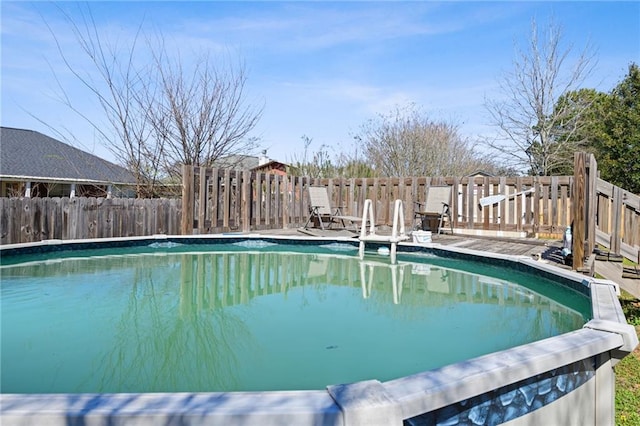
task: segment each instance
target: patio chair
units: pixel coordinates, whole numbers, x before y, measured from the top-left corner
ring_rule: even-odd
[[[428,188],[427,197],[426,202],[415,202],[416,206],[414,212],[414,218],[420,220],[420,228],[424,230],[426,223],[434,220],[438,220],[437,234],[441,233],[444,219],[447,219],[453,235],[453,226],[451,212],[450,208],[451,204],[452,186],[432,186]]]
[[[345,215],[342,214],[340,207],[331,207],[329,198],[327,188],[310,186],[308,190],[310,205],[309,204],[310,215],[303,229],[308,229],[309,224],[316,218],[320,225],[320,229],[325,230],[325,221],[329,229],[333,223],[340,222],[343,228],[346,228],[345,221],[351,222],[358,231],[358,224],[362,221],[361,217]]]

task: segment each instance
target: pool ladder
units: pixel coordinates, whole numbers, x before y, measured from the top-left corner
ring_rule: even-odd
[[[393,218],[392,235],[380,235],[376,234],[376,228],[373,210],[373,205],[371,199],[366,199],[364,205],[362,221],[363,224],[360,231],[359,256],[363,260],[365,248],[367,242],[382,243],[386,243],[390,244],[390,257],[392,265],[396,263],[397,249],[398,242],[410,239],[405,233],[404,210],[402,200],[395,200]],[[369,228],[368,232],[366,225],[368,219]]]

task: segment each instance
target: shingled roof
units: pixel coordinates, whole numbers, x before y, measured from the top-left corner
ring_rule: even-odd
[[[124,168],[52,138],[36,131],[4,127],[0,127],[0,178],[39,181],[65,181],[82,183],[87,182],[102,184],[135,184],[136,180],[134,175]]]

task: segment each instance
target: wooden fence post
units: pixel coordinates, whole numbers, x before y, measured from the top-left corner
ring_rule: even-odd
[[[585,153],[577,152],[574,155],[574,183],[572,197],[572,215],[573,219],[572,240],[572,252],[573,262],[572,266],[575,271],[584,266],[585,221],[585,212],[586,202],[585,198],[586,190],[586,168]]]
[[[585,153],[585,163],[587,166],[587,173],[585,182],[587,191],[586,198],[585,215],[586,213],[585,224],[585,239],[586,237],[585,246],[586,254],[588,255],[592,253],[595,247],[596,235],[597,194],[596,188],[597,168],[597,164],[594,155]]]
[[[613,209],[612,220],[612,224],[610,232],[611,235],[610,240],[610,250],[615,254],[621,254],[621,232],[622,228],[621,219],[621,215],[623,210],[622,199],[622,195],[623,191],[618,187],[614,185],[612,188]]]
[[[280,196],[282,197],[282,229],[286,229],[289,227],[290,211],[290,206],[289,191],[291,187],[291,183],[292,179],[290,176],[283,176],[281,183],[281,192]]]
[[[248,169],[242,172],[241,201],[241,212],[242,210],[241,218],[242,224],[241,228],[243,232],[249,232],[251,228],[252,206],[252,196],[251,173]]]
[[[578,152],[574,154],[574,184],[572,198],[573,231],[572,234],[573,242],[572,246],[573,258],[573,269],[576,270],[584,266],[585,257],[591,253],[595,247],[596,234],[597,194],[596,182],[597,174],[597,164],[593,155],[583,152]]]
[[[487,208],[482,209],[483,219],[483,223],[482,230],[488,230],[490,226],[490,209]],[[490,196],[490,190],[489,177],[483,177],[483,183],[482,194],[478,194],[479,198],[486,197]]]
[[[183,179],[182,196],[182,212],[181,235],[191,235],[193,232],[194,204],[194,181],[193,177],[194,173],[193,166],[187,165],[183,165],[182,168]]]
[[[198,193],[199,197],[198,210],[198,233],[203,234],[207,232],[205,224],[206,220],[206,215],[208,198],[207,171],[207,167],[200,167],[199,174],[199,186]],[[195,178],[195,172],[194,175]]]

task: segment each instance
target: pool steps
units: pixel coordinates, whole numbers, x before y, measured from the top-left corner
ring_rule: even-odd
[[[392,265],[396,263],[397,243],[410,239],[406,234],[404,218],[404,209],[402,200],[398,199],[395,200],[393,218],[392,234],[389,236],[376,234],[376,230],[375,219],[373,213],[373,205],[371,199],[366,199],[364,205],[362,221],[363,225],[360,231],[359,242],[359,255],[361,259],[364,258],[365,247],[367,242],[382,243],[386,243],[390,244],[390,257]],[[367,218],[369,225],[369,231],[366,226]]]

